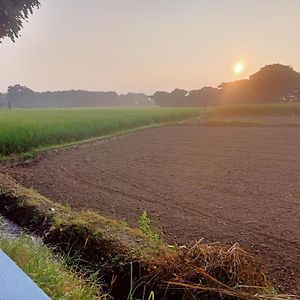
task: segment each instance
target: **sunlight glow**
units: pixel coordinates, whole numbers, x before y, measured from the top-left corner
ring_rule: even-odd
[[[235,74],[239,74],[243,72],[244,70],[244,63],[241,62],[237,63],[234,67],[234,72]]]

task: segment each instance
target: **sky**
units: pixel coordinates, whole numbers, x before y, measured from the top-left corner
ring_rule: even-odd
[[[198,89],[204,86],[218,86],[220,83],[247,77],[266,64],[279,63],[293,66],[295,70],[300,71],[300,0],[119,0],[41,0],[41,6],[25,25],[20,38],[14,43],[6,38],[0,46],[0,91],[5,92],[8,85],[17,84],[25,85],[36,91],[78,89],[104,91],[113,90],[120,93],[133,92],[144,92],[150,94],[158,90],[170,91],[176,88],[182,88],[187,90]],[[238,74],[233,73],[234,65],[239,62],[244,62],[244,71]]]

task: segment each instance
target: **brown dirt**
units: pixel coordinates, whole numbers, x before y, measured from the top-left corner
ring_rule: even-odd
[[[32,186],[40,192],[52,199],[68,205],[77,210],[92,209],[103,215],[125,220],[135,226],[142,211],[146,209],[156,225],[165,232],[165,239],[171,242],[183,243],[202,238],[209,242],[239,243],[248,250],[259,255],[269,265],[271,275],[285,292],[300,294],[300,208],[300,129],[295,127],[227,127],[175,126],[168,126],[159,128],[145,130],[119,137],[73,147],[45,152],[32,161],[22,162],[18,161],[7,163],[0,168],[26,186]]]

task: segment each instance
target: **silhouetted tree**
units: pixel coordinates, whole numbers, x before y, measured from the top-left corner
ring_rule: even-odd
[[[151,97],[151,98],[157,105],[162,106],[172,106],[171,97],[170,93],[162,91],[156,91]]]
[[[250,81],[247,79],[242,79],[244,80],[239,80],[231,82],[226,83],[222,83],[219,87],[220,91],[220,102],[223,104],[229,104],[250,103],[254,103],[255,101],[259,102],[262,101],[258,99],[257,95],[255,95],[255,92],[251,87]]]
[[[225,83],[220,86],[221,92],[222,103],[261,103],[284,102],[300,101],[300,73],[296,72],[292,67],[279,64],[274,64],[272,65],[268,65],[262,68],[256,73],[252,75],[248,79]]]
[[[153,105],[153,101],[149,101],[149,97],[147,95],[140,93],[129,93],[126,95],[119,95],[115,92],[112,91],[108,92],[95,92],[80,90],[73,90],[48,92],[35,92],[27,87],[19,85],[15,85],[8,88],[7,98],[10,108],[14,107],[23,108],[56,108],[79,107],[90,107],[113,106],[140,106]]]
[[[41,3],[37,0],[0,0],[0,40],[5,37],[9,37],[13,41],[19,37],[19,32],[23,26],[23,22],[28,19],[29,15],[33,13],[33,9],[36,7],[38,8]]]
[[[162,91],[159,91],[153,94],[150,98],[154,100],[157,105],[169,107],[167,106],[186,106],[188,105],[187,98],[188,91],[181,89],[176,89],[170,93]]]
[[[172,100],[172,106],[187,106],[188,104],[187,99],[188,91],[181,89],[175,89],[175,90],[171,92],[170,96]]]
[[[8,87],[7,98],[8,104],[8,108],[11,109],[12,109],[13,106],[22,107],[27,107],[23,105],[22,106],[22,101],[27,101],[27,103],[29,98],[29,101],[33,101],[34,92],[25,86],[22,86],[18,84],[17,85],[11,86]]]
[[[146,95],[142,93],[127,93],[126,95],[122,94],[119,97],[119,101],[122,107],[123,106],[129,106],[127,105],[134,106],[146,106],[153,105],[153,103],[150,98]]]
[[[0,94],[0,108],[4,107],[3,106],[3,104],[4,100],[3,102],[4,98],[4,96],[1,92]]]
[[[199,90],[191,90],[187,96],[189,105],[192,106],[214,106],[218,103],[220,95],[220,90],[216,88],[210,87],[205,87]]]
[[[249,80],[252,88],[262,101],[267,102],[277,102],[281,101],[288,102],[294,100],[299,96],[298,92],[300,89],[300,73],[296,72],[291,66],[287,66],[279,64],[274,64],[272,65],[268,65],[260,69],[260,71],[250,76]]]

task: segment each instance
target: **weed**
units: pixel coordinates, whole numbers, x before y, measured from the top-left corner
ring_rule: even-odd
[[[155,295],[153,291],[152,290],[149,296],[148,300],[155,300]]]
[[[155,242],[158,241],[156,242],[160,241],[160,236],[152,230],[151,225],[151,221],[146,210],[141,214],[141,215],[138,222],[139,226],[139,229],[151,240]]]

